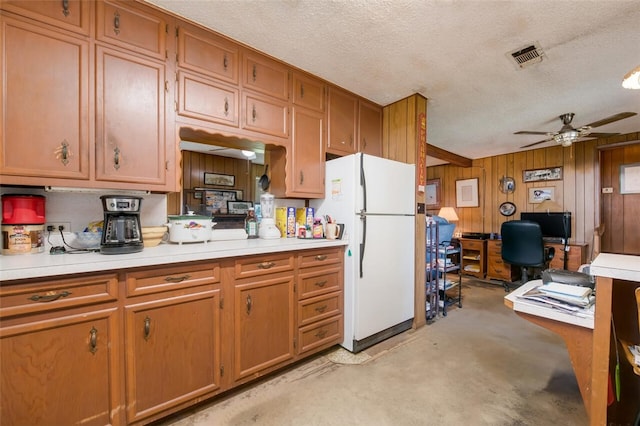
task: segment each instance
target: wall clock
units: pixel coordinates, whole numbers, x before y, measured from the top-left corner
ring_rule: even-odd
[[[515,190],[515,180],[511,177],[503,177],[500,181],[499,188],[501,192],[506,194],[513,193]]]
[[[508,217],[513,215],[516,211],[516,205],[511,202],[505,202],[500,205],[499,210],[502,215]]]

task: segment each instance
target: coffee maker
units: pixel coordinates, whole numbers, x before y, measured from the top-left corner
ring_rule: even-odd
[[[101,196],[104,214],[103,232],[101,242],[100,252],[104,254],[122,254],[139,252],[143,250],[143,243],[140,220],[140,209],[142,198],[135,196],[107,195]]]

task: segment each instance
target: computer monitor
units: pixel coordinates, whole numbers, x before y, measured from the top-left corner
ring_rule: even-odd
[[[552,238],[561,238],[567,240],[571,237],[571,229],[572,225],[571,220],[571,212],[521,212],[521,220],[527,220],[535,222],[540,225],[543,237]]]

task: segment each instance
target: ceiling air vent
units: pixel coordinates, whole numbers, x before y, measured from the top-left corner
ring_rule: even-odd
[[[532,44],[508,53],[508,56],[512,58],[515,61],[517,69],[521,69],[534,64],[541,62],[545,53],[542,50],[537,44]]]

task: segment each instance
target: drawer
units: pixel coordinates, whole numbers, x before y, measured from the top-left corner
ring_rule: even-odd
[[[210,284],[219,283],[221,280],[221,269],[219,263],[197,263],[189,265],[163,268],[153,267],[141,269],[126,273],[125,277],[126,283],[126,292],[128,297],[161,292]]]
[[[293,255],[288,253],[282,254],[275,253],[275,254],[256,256],[254,257],[242,258],[235,261],[235,266],[234,273],[236,279],[244,278],[276,273],[279,272],[292,271],[294,268],[294,259]]]
[[[333,249],[311,250],[301,252],[298,257],[298,266],[301,268],[313,267],[334,264],[341,263],[343,258],[342,253],[343,252],[341,248],[335,248]]]
[[[488,264],[487,269],[487,276],[504,279],[509,281],[511,277],[511,266],[506,264],[501,260],[499,261],[495,261]]]
[[[489,256],[494,255],[501,258],[502,242],[499,240],[489,240],[487,243],[487,252]]]
[[[299,280],[299,300],[324,294],[342,289],[342,283],[341,268],[338,266],[328,269],[320,268],[302,272],[298,274]]]
[[[98,2],[97,25],[97,39],[102,41],[138,52],[143,53],[164,61],[166,53],[166,39],[167,25],[164,15],[146,8],[133,7],[131,2],[126,3],[106,0]]]
[[[484,246],[484,241],[482,240],[464,240],[463,239],[462,244],[463,249],[468,250],[482,250]]]
[[[320,320],[338,315],[342,313],[343,304],[342,299],[342,292],[335,292],[329,294],[306,299],[298,303],[298,326],[305,326]]]
[[[320,348],[324,346],[330,346],[342,342],[343,338],[343,317],[341,315],[336,317],[327,319],[299,329],[298,332],[298,340],[299,354]]]
[[[116,273],[108,274],[32,282],[25,284],[12,285],[3,283],[0,287],[0,317],[4,318],[9,316],[40,312],[64,308],[114,301],[118,299],[118,278]]]

